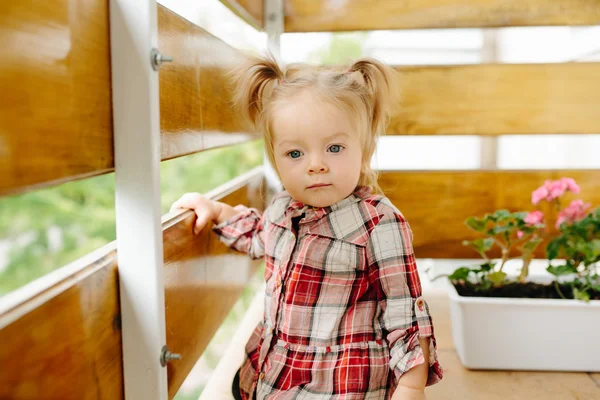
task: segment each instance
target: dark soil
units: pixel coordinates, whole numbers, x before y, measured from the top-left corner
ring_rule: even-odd
[[[467,297],[492,297],[515,298],[537,298],[558,299],[562,298],[557,291],[554,284],[541,284],[528,282],[523,284],[519,283],[511,283],[498,287],[493,287],[486,290],[482,290],[479,284],[456,282],[454,285],[459,295]],[[568,299],[573,299],[573,295],[571,286],[562,284],[558,286],[563,295]],[[600,291],[593,290],[589,299],[594,300],[600,300]]]

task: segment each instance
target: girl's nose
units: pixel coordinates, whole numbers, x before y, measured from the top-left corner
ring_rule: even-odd
[[[322,173],[326,173],[328,172],[328,168],[321,158],[316,157],[312,157],[309,165],[308,172],[309,174]]]

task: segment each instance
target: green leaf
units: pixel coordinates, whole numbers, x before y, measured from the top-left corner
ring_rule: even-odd
[[[481,282],[479,286],[476,286],[476,291],[483,292],[489,290],[492,286],[492,282],[484,276],[481,277]]]
[[[488,274],[488,278],[493,284],[498,285],[502,283],[505,279],[507,275],[505,272],[497,271],[492,273]]]
[[[494,244],[495,243],[493,238],[487,238],[482,241],[482,248],[484,252],[486,252],[490,250]]]
[[[530,251],[528,252],[533,252],[543,241],[544,240],[538,237],[539,238],[533,238],[526,242],[523,246],[524,249]]]
[[[504,220],[511,218],[512,216],[511,212],[505,209],[501,209],[494,212],[493,216],[495,217],[497,221]]]
[[[512,215],[512,217],[518,220],[525,220],[523,219],[527,216],[528,212],[514,212]]]
[[[577,273],[577,271],[573,265],[569,264],[565,265],[556,266],[549,265],[546,270],[553,275],[557,276],[567,275],[575,273]]]
[[[483,218],[483,221],[487,223],[488,222],[496,222],[496,218],[492,214],[486,213]]]
[[[485,229],[486,225],[487,225],[485,220],[482,220],[475,217],[469,217],[465,222],[466,225],[471,229],[478,232],[483,232]]]
[[[466,281],[468,278],[469,273],[471,272],[470,268],[466,267],[461,267],[457,269],[456,269],[448,278],[453,281]]]
[[[484,263],[480,265],[480,269],[485,272],[492,270],[494,266],[492,263]]]
[[[546,249],[547,257],[550,260],[557,258],[561,246],[561,242],[560,238],[556,238],[549,242]]]
[[[484,253],[490,250],[494,243],[494,239],[493,238],[489,238],[483,239],[480,238],[472,241],[463,241],[463,245],[472,247],[474,249],[479,253]]]
[[[509,232],[515,229],[515,226],[513,225],[504,225],[500,226],[496,226],[490,229],[489,229],[487,233],[491,235],[496,235],[502,233]]]
[[[597,258],[600,257],[600,239],[595,239],[590,242],[590,246],[592,251],[592,254],[593,258]]]
[[[585,291],[581,291],[575,287],[573,287],[573,293],[574,299],[578,300],[582,300],[586,302],[589,302],[590,300],[590,294]]]

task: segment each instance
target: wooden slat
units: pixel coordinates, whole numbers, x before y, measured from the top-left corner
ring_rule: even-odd
[[[24,400],[35,399],[96,399],[117,400],[123,398],[122,362],[116,250],[114,242],[101,249],[3,298],[0,304],[0,399]],[[197,237],[191,234],[192,214],[188,212],[165,220],[163,226],[164,235],[166,292],[167,342],[171,350],[182,354],[183,360],[172,362],[168,367],[170,399],[172,397],[241,292],[247,279],[253,273],[254,265],[247,256],[234,256],[207,231]],[[258,169],[208,195],[231,204],[249,204],[262,208],[261,194],[262,170]]]
[[[0,101],[0,195],[12,194],[48,185],[114,171],[108,16],[108,0],[92,1],[82,5],[74,0],[64,0],[47,5],[32,0],[0,2],[0,41],[3,45],[3,61],[0,65],[0,87],[4,88]],[[162,145],[162,160],[169,159],[207,149],[256,139],[249,131],[239,114],[234,113],[230,105],[232,89],[224,75],[244,58],[243,54],[177,15],[158,5],[159,45],[161,52],[174,57],[174,63],[163,65],[159,73]]]
[[[396,115],[389,124],[388,134],[429,135],[459,135],[470,134],[483,135],[600,133],[600,63],[578,63],[574,64],[489,65],[442,67],[413,67],[399,68],[402,99]]]
[[[264,9],[262,0],[221,0],[221,2],[246,22],[255,28],[260,30],[264,25]]]
[[[112,137],[108,10],[107,0],[93,1],[82,3],[76,0],[64,0],[50,3],[31,0],[18,1],[4,1],[0,3],[0,42],[2,46],[2,61],[0,65],[0,84],[3,94],[0,98],[0,177],[0,194],[16,191],[22,187],[66,180],[75,176],[90,176],[110,171],[114,166]]]
[[[232,88],[226,76],[231,69],[243,61],[244,55],[190,22],[160,5],[158,9],[159,45],[161,52],[174,58],[174,63],[164,64],[160,71],[160,95],[162,150],[162,160],[168,159],[210,148],[258,138],[246,132],[251,132],[240,114],[235,112],[231,106]]]
[[[236,301],[255,270],[259,261],[251,261],[247,255],[229,252],[211,231],[205,230],[198,236],[191,235],[193,219],[193,212],[187,212],[165,221],[164,241],[165,267],[165,290],[167,333],[167,343],[172,351],[182,354],[182,360],[168,364],[169,398],[173,397],[187,376]],[[264,191],[262,175],[255,172],[236,183],[230,184],[231,193],[224,197],[223,201],[233,205],[242,204],[260,209],[264,208]]]
[[[528,26],[555,25],[594,25],[600,23],[600,4],[595,0],[509,0],[505,1],[491,0],[427,0],[410,2],[393,0],[285,0],[285,32],[341,31],[393,29],[452,28]]]
[[[47,287],[9,309],[5,309],[5,297],[0,310],[0,363],[3,367],[0,374],[0,398],[17,400],[61,398],[68,399],[123,399],[122,361],[116,252],[114,243],[107,246],[93,256],[85,258],[68,267],[70,274],[56,282],[48,282]],[[41,279],[47,281],[53,280],[56,273]]]
[[[429,400],[453,400],[457,399],[472,400],[486,399],[493,400],[539,400],[554,399],[558,400],[583,399],[593,399],[600,398],[600,384],[594,381],[594,374],[580,373],[516,371],[485,371],[469,370],[463,367],[454,348],[450,328],[449,298],[445,289],[431,289],[423,293],[428,302],[434,323],[440,362],[444,371],[444,377],[441,382],[426,389],[426,395]]]
[[[573,177],[581,187],[581,194],[576,196],[571,194],[566,195],[566,200],[580,198],[595,205],[600,204],[600,170],[550,170],[546,171],[469,171],[415,172],[411,171],[395,172],[383,172],[379,181],[386,194],[407,218],[413,230],[415,254],[420,258],[479,258],[478,253],[462,245],[462,240],[472,240],[481,236],[464,226],[464,220],[470,216],[480,216],[504,208],[514,211],[529,211],[535,209],[531,202],[531,192],[543,184],[546,179],[558,179],[562,177]],[[555,213],[545,201],[540,208],[551,218],[555,218]],[[545,257],[543,251],[546,246],[542,245],[538,249],[537,256]],[[500,256],[497,251],[494,256]]]

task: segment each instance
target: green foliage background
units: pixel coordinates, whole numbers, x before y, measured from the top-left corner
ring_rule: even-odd
[[[8,248],[8,259],[0,265],[0,296],[69,263],[115,239],[115,223],[114,206],[115,184],[114,173],[64,184],[15,196],[0,198],[0,239]],[[262,141],[207,151],[161,163],[161,206],[163,214],[168,211],[172,203],[184,193],[189,191],[206,192],[263,163]],[[62,240],[53,241],[51,231]]]

